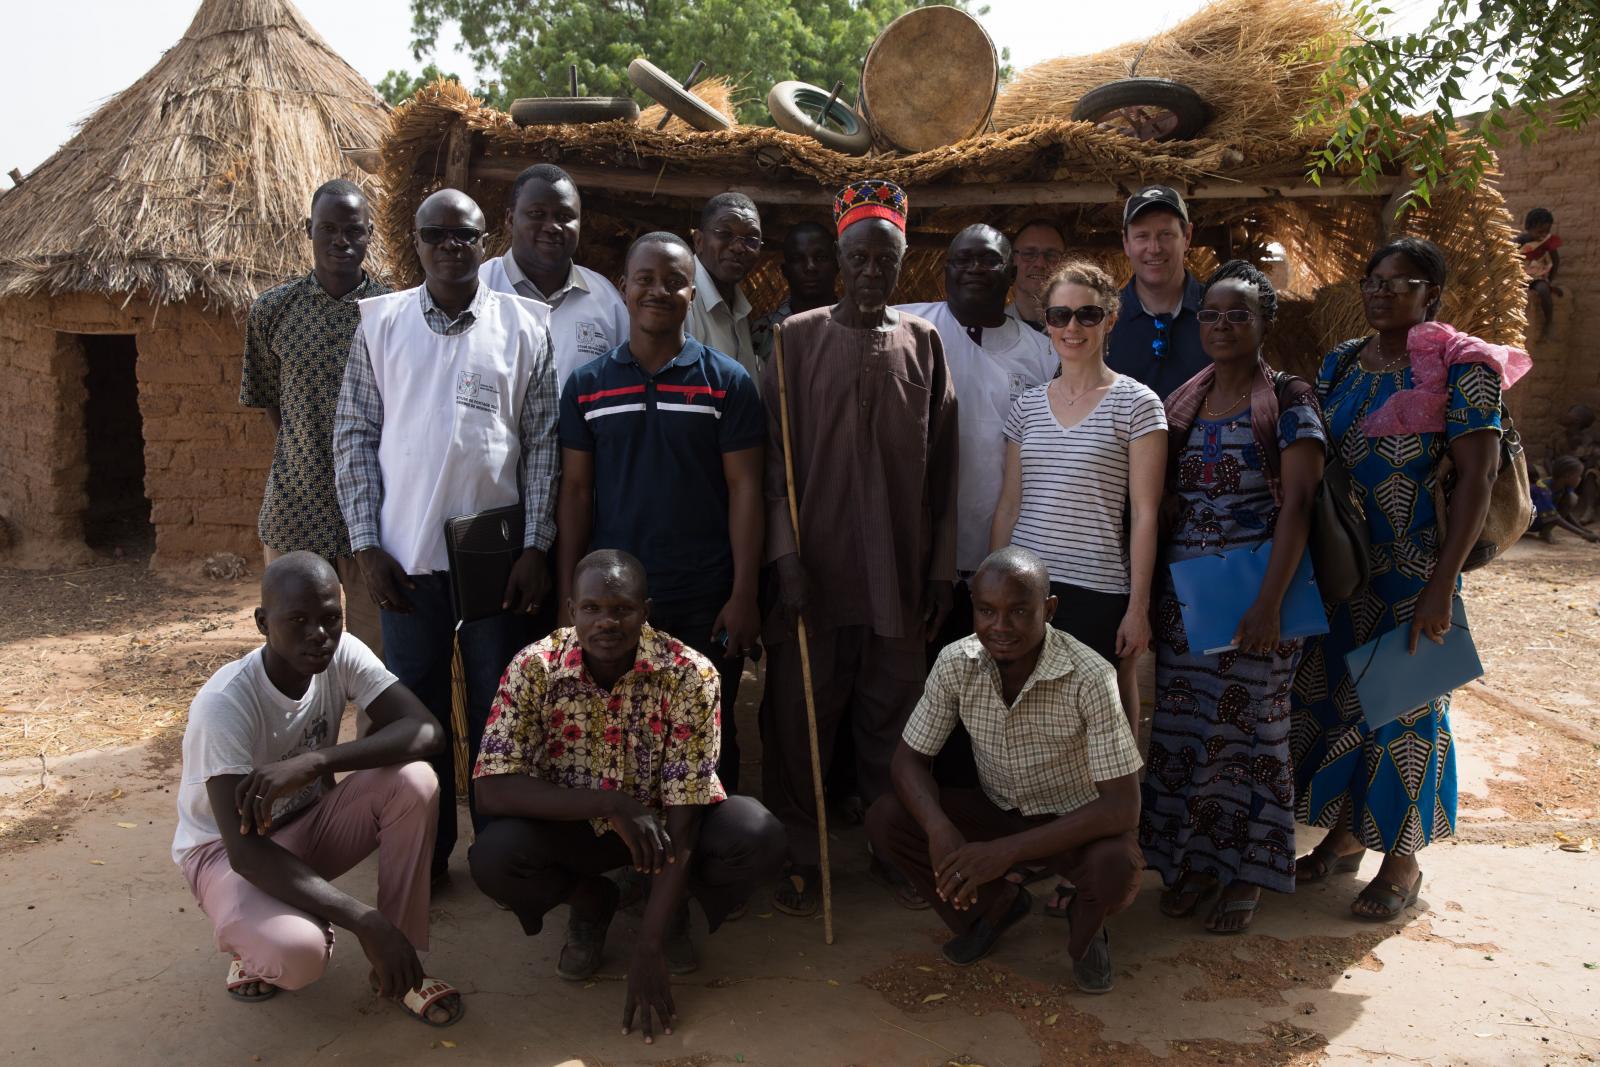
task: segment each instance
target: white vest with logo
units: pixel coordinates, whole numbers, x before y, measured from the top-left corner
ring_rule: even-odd
[[[476,321],[463,332],[449,337],[432,331],[422,314],[420,294],[414,288],[360,301],[361,326],[384,412],[379,458],[384,494],[380,514],[379,543],[410,575],[447,570],[443,524],[451,518],[518,502],[521,497],[519,420],[535,373],[552,374],[546,354],[548,307],[535,301],[482,288],[475,302]]]

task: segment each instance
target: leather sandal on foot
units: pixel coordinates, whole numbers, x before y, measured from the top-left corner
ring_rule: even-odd
[[[1333,874],[1352,873],[1358,871],[1366,850],[1340,856],[1330,864],[1325,853],[1317,849],[1302,857],[1296,858],[1296,884],[1305,885],[1321,882]]]
[[[1050,918],[1065,919],[1070,918],[1070,906],[1077,893],[1077,888],[1069,883],[1058,882],[1042,907],[1042,914]]]
[[[240,957],[234,956],[231,961],[226,980],[226,990],[233,999],[247,1003],[256,1003],[269,1000],[279,992],[278,987],[258,977],[246,975]],[[258,985],[258,993],[248,994],[241,991],[245,986]]]
[[[1375,879],[1362,890],[1352,904],[1352,914],[1359,920],[1370,922],[1389,922],[1403,914],[1406,909],[1417,902],[1422,882],[1422,873],[1420,868],[1409,889],[1391,881]],[[1355,910],[1356,903],[1363,901],[1378,904],[1385,910],[1379,913],[1367,913]]]
[[[869,868],[869,878],[891,892],[896,903],[908,910],[918,911],[927,909],[931,904],[922,897],[908,879],[897,869],[884,862],[878,856],[873,856]]]
[[[773,896],[773,907],[784,914],[808,919],[819,910],[821,899],[820,892],[821,872],[819,867],[792,867],[784,876]]]
[[[1260,896],[1253,898],[1238,899],[1227,901],[1219,901],[1213,909],[1205,925],[1208,932],[1218,936],[1228,936],[1244,933],[1253,923],[1254,915],[1260,903]],[[1218,929],[1214,924],[1219,917],[1243,912],[1247,914],[1241,926],[1228,929]]]
[[[1218,892],[1220,884],[1215,877],[1191,874],[1181,877],[1177,884],[1161,892],[1158,906],[1161,913],[1170,918],[1186,918],[1192,916],[1205,901]]]

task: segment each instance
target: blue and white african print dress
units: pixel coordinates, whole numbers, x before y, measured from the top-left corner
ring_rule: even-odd
[[[1344,656],[1381,633],[1410,623],[1417,599],[1433,571],[1440,545],[1432,492],[1439,466],[1452,441],[1471,432],[1500,429],[1501,386],[1497,371],[1485,364],[1456,364],[1449,369],[1444,431],[1367,438],[1360,423],[1398,389],[1412,385],[1410,368],[1381,374],[1364,370],[1355,354],[1364,341],[1357,339],[1343,343],[1326,357],[1317,385],[1336,450],[1361,493],[1372,543],[1370,588],[1332,613],[1329,634],[1309,643],[1295,683],[1295,710],[1291,742],[1295,762],[1299,820],[1313,826],[1332,827],[1346,798],[1352,802],[1345,824],[1365,847],[1386,853],[1413,854],[1436,839],[1452,835],[1456,816],[1456,768],[1447,694],[1373,732],[1367,728]]]

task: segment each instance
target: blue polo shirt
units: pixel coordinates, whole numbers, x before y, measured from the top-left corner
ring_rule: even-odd
[[[764,445],[767,433],[764,409],[748,371],[731,358],[688,336],[680,353],[652,377],[633,358],[627,342],[578,368],[567,380],[560,402],[559,434],[562,447],[594,454],[594,510],[590,549],[621,549],[639,557],[646,570],[651,598],[660,603],[725,599],[733,583],[733,559],[728,527],[728,493],[722,455]]]
[[[1133,280],[1122,290],[1118,318],[1111,332],[1106,363],[1112,370],[1133,378],[1150,388],[1163,400],[1211,362],[1201,346],[1196,312],[1201,308],[1204,285],[1186,272],[1182,303],[1176,315],[1153,316],[1145,311],[1138,298]],[[1163,334],[1165,338],[1165,353],[1158,356],[1156,341]]]

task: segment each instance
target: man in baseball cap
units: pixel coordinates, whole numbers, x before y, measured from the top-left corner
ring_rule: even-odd
[[[1202,285],[1185,270],[1184,262],[1193,232],[1185,201],[1174,188],[1154,184],[1137,191],[1126,201],[1123,216],[1123,246],[1134,276],[1121,295],[1120,313],[1111,335],[1107,364],[1114,370],[1135,378],[1164,398],[1207,365],[1195,317],[1202,298]]]

